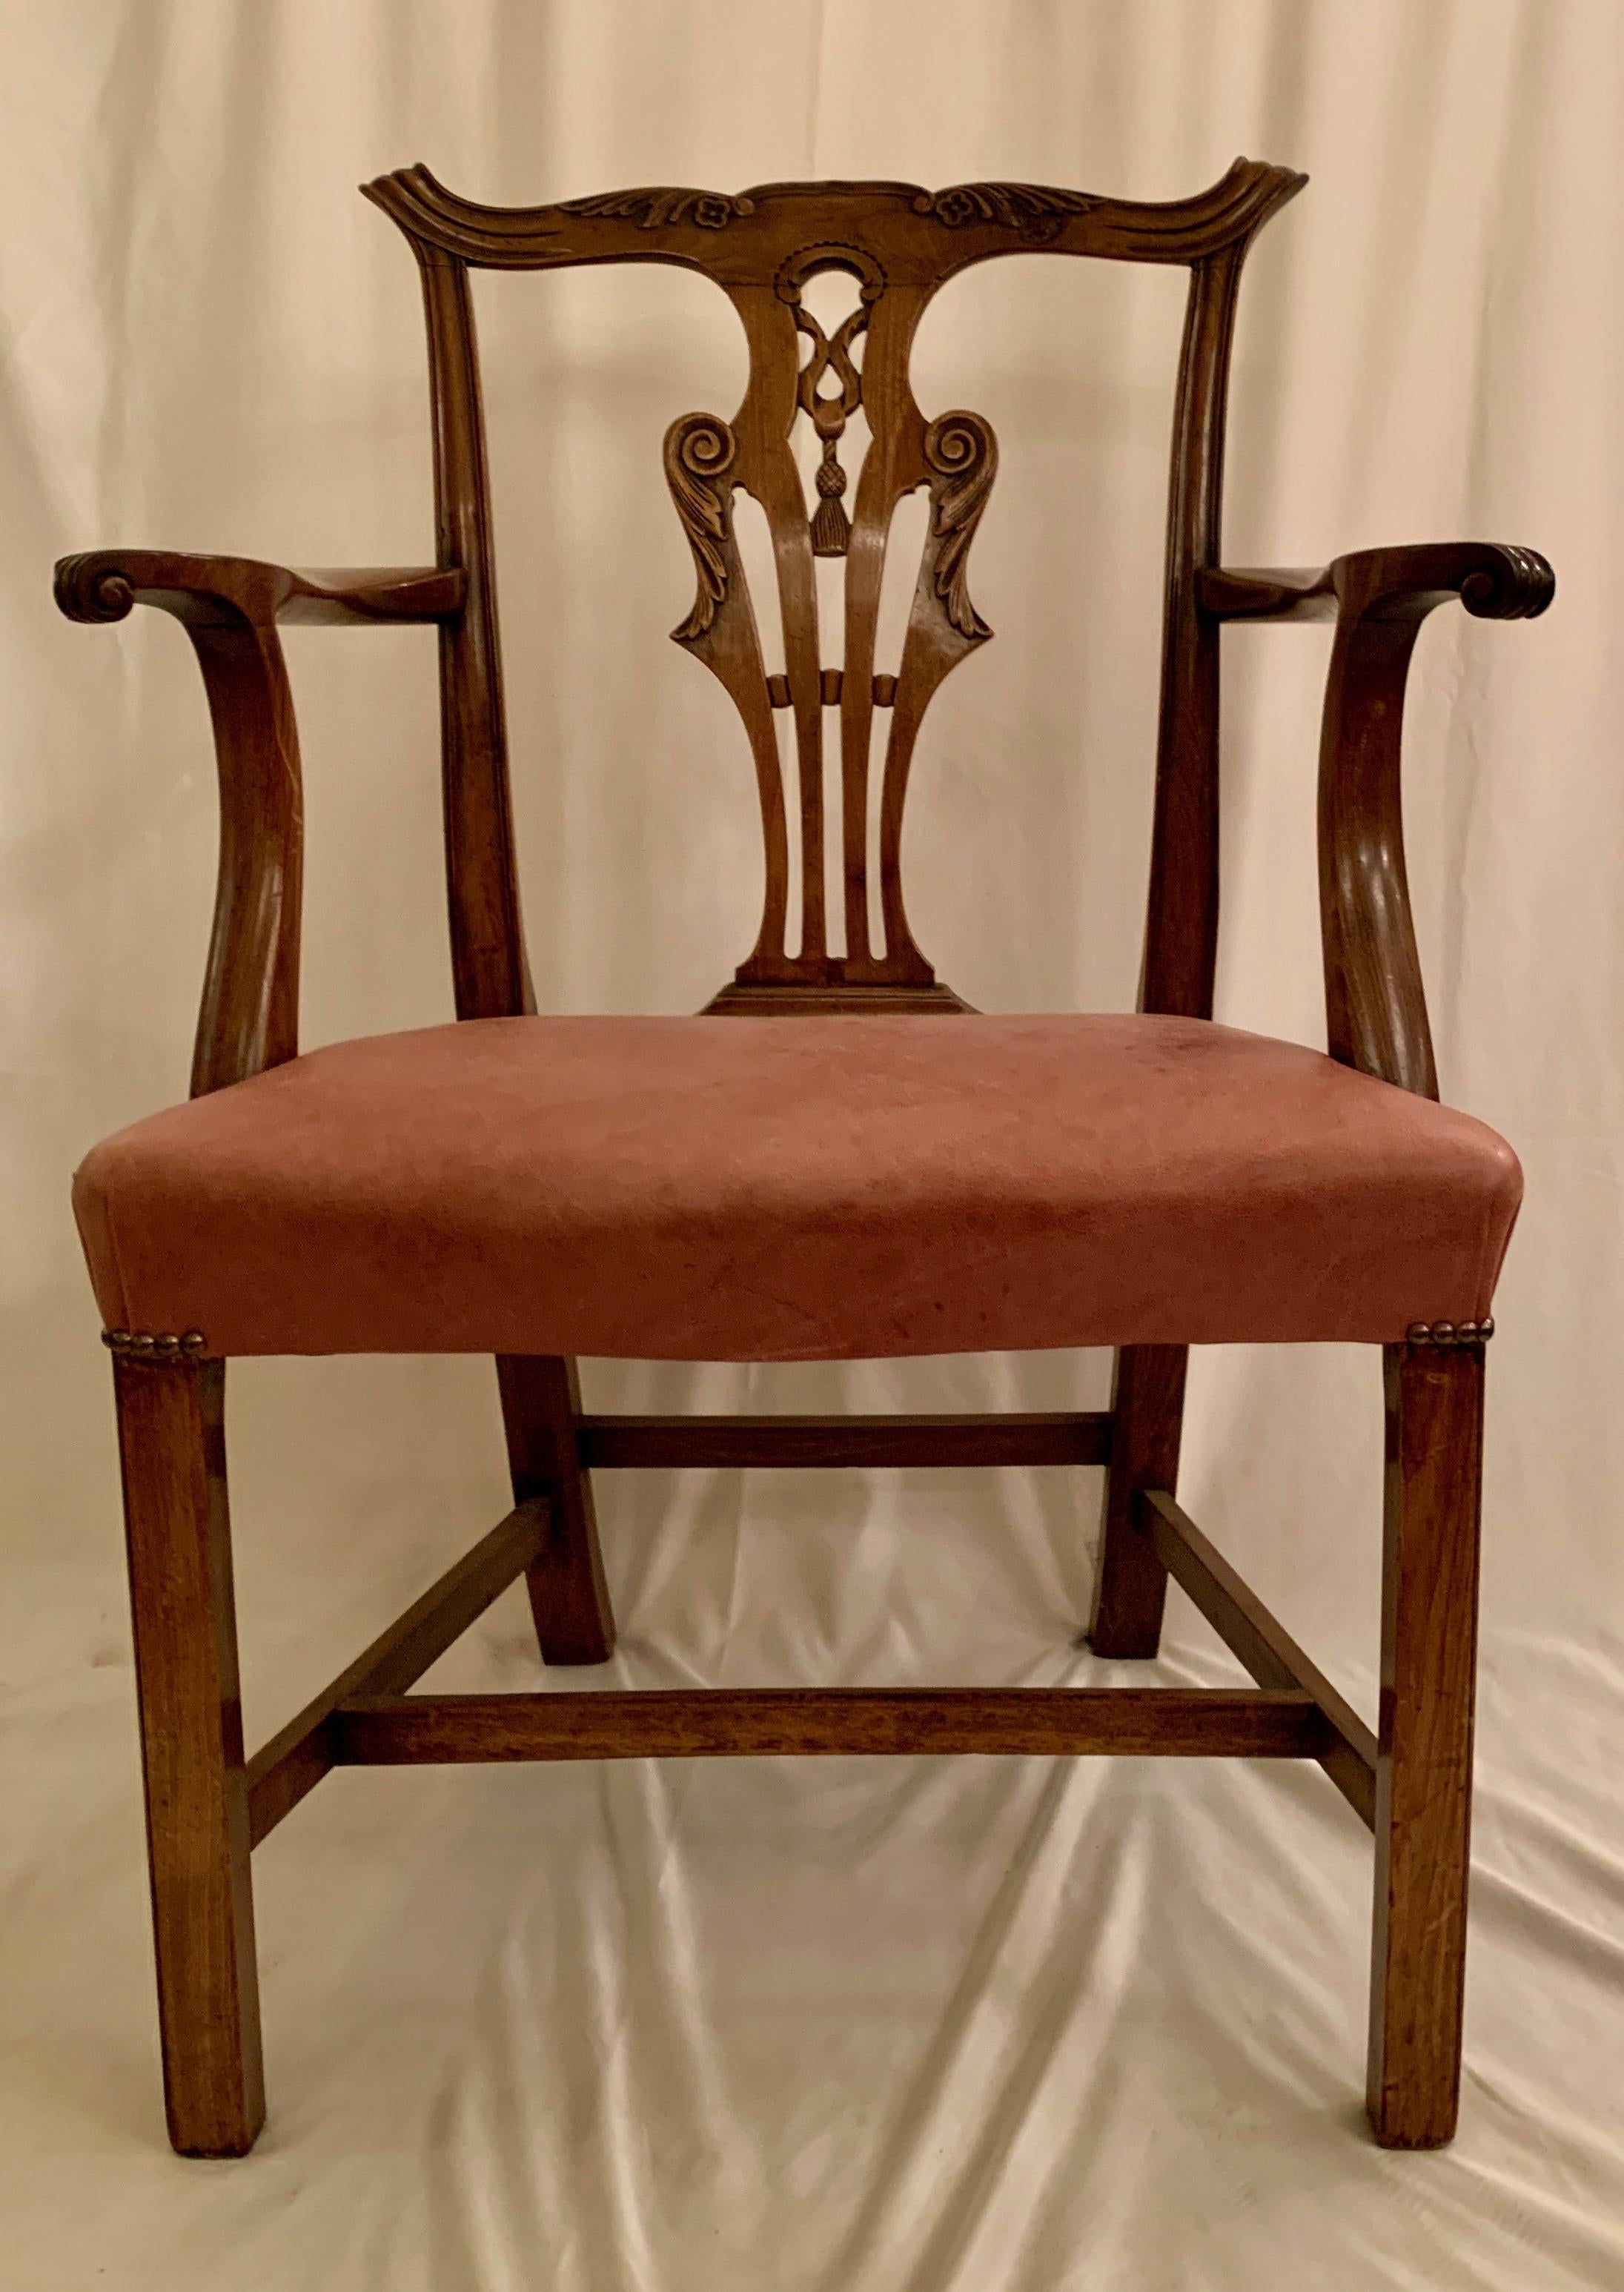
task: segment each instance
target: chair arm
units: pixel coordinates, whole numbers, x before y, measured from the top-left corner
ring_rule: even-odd
[[[89,623],[123,619],[136,602],[166,609],[190,627],[243,617],[268,625],[279,622],[325,625],[431,623],[453,618],[461,610],[466,577],[460,569],[407,568],[300,570],[259,561],[226,556],[107,550],[64,558],[56,568],[55,598],[68,617]]]
[[[1196,574],[1197,609],[1207,617],[1222,621],[1321,621],[1334,618],[1337,609],[1332,569],[1257,568],[1240,569],[1207,568]]]
[[[460,571],[428,569],[303,572],[252,560],[151,552],[102,551],[66,558],[56,567],[56,600],[68,617],[86,622],[117,622],[138,601],[166,610],[185,625],[205,680],[216,751],[221,810],[219,869],[207,966],[198,1021],[190,1085],[194,1097],[246,1077],[297,1055],[303,798],[296,725],[277,623],[351,624],[445,620],[460,611],[465,576]]]
[[[1537,552],[1509,545],[1443,544],[1367,551],[1337,559],[1322,571],[1209,569],[1197,577],[1200,609],[1221,620],[1336,620],[1337,629],[1325,693],[1319,777],[1319,865],[1321,933],[1329,1051],[1341,1062],[1428,1097],[1438,1096],[1436,1072],[1409,896],[1402,838],[1401,739],[1408,669],[1419,625],[1433,609],[1456,596],[1477,617],[1534,617],[1548,606],[1555,587],[1550,566]]]
[[[1468,610],[1484,618],[1535,617],[1547,607],[1554,592],[1554,577],[1547,561],[1534,551],[1508,545],[1413,545],[1355,553],[1320,569],[1205,569],[1197,574],[1197,606],[1206,616],[1223,621],[1330,621],[1339,618],[1346,598],[1364,596],[1381,601],[1368,608],[1384,617],[1419,617],[1458,593]]]

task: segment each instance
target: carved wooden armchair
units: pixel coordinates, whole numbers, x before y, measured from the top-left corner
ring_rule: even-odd
[[[188,1103],[100,1144],[79,1171],[75,1199],[112,1357],[122,1450],[170,2136],[189,2155],[246,2151],[263,2118],[249,1851],[337,1764],[862,1751],[1249,1755],[1316,1760],[1376,1836],[1376,1900],[1369,2112],[1384,2144],[1438,2145],[1456,2121],[1466,1909],[1483,1377],[1491,1294],[1521,1191],[1515,1156],[1489,1129],[1439,1105],[1402,851],[1399,743],[1407,666],[1420,622],[1448,599],[1489,618],[1539,613],[1554,583],[1533,552],[1477,543],[1361,552],[1319,571],[1233,571],[1219,557],[1224,416],[1236,288],[1251,237],[1305,179],[1241,161],[1209,192],[1159,206],[1024,185],[783,184],[736,197],[652,188],[521,211],[476,206],[413,167],[366,187],[408,238],[423,271],[432,372],[439,550],[434,568],[304,574],[237,559],[98,551],[58,569],[62,609],[89,622],[157,604],[184,623],[202,666],[218,748],[222,827],[218,895]],[[1006,1019],[970,1014],[915,946],[902,899],[901,826],[916,732],[937,685],[990,632],[970,598],[966,558],[996,472],[993,433],[972,411],[923,412],[909,390],[909,345],[925,303],[966,265],[1029,250],[1187,266],[1191,281],[1173,434],[1162,707],[1140,1013]],[[599,1020],[534,1016],[515,881],[471,269],[670,262],[701,270],[729,295],[748,337],[749,383],[736,415],[686,414],[666,434],[665,471],[694,557],[698,593],[675,636],[732,696],[753,750],[766,860],[760,936],[706,1017]],[[1179,1581],[1257,1682],[1255,1689],[408,1694],[412,1683],[521,1573],[548,1663],[601,1663],[614,1642],[588,1474],[594,1467],[1038,1464],[1106,1467],[1092,1646],[1111,1658],[1156,1655],[1168,1576]],[[222,1417],[228,1356],[421,1350],[496,1355],[515,1509],[321,1695],[246,1761],[239,1711]],[[408,622],[440,630],[449,926],[458,1024],[297,1053],[301,784],[279,624]],[[1359,1340],[1384,1349],[1387,1469],[1380,1721],[1374,1736],[1203,1537],[1174,1495],[1190,1343]],[[1215,1025],[1220,634],[1233,620],[1335,621],[1320,774],[1320,869],[1329,1056]],[[581,1414],[575,1356],[764,1360],[1115,1345],[1109,1412],[974,1417],[675,1419]],[[875,632],[892,512],[923,487],[929,524],[901,659],[879,663]],[[786,670],[767,673],[731,516],[736,488],[762,505],[772,537]],[[820,649],[814,559],[844,558],[844,661]],[[830,337],[803,300],[807,280],[831,270],[852,280],[853,310]],[[838,721],[841,819],[825,821],[822,741]],[[823,447],[810,499],[790,440],[804,415]],[[842,432],[860,403],[872,440],[849,481]],[[844,905],[825,912],[825,837],[839,835]],[[791,712],[796,763],[787,803],[773,712]],[[877,710],[888,727],[876,787],[869,765]]]

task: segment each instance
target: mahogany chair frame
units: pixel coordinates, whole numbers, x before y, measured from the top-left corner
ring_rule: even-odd
[[[190,1335],[109,1331],[121,1445],[169,2132],[182,2154],[243,2154],[263,2119],[250,1852],[338,1765],[723,1755],[959,1752],[1269,1756],[1316,1761],[1375,1836],[1376,1882],[1368,2108],[1379,2143],[1438,2146],[1457,2121],[1467,1879],[1485,1323],[1420,1325],[1385,1349],[1386,1463],[1379,1728],[1369,1729],[1185,1515],[1176,1497],[1187,1350],[1170,1344],[1122,1347],[1109,1411],[1030,1416],[676,1418],[583,1415],[573,1361],[516,1356],[497,1361],[515,1508],[305,1709],[246,1758],[239,1708],[222,1417],[225,1367]],[[1404,870],[1399,755],[1407,667],[1421,622],[1447,600],[1486,618],[1538,614],[1552,596],[1550,568],[1531,550],[1456,542],[1362,552],[1312,572],[1225,569],[1219,549],[1224,412],[1238,280],[1253,234],[1305,179],[1242,160],[1209,192],[1157,206],[1030,185],[787,184],[731,196],[652,188],[521,211],[474,206],[414,167],[365,187],[408,237],[421,267],[429,334],[439,547],[434,567],[306,574],[242,559],[110,550],[63,561],[58,599],[74,618],[112,622],[141,601],[179,618],[198,652],[216,739],[222,827],[217,897],[190,1086],[208,1093],[296,1056],[302,831],[298,744],[279,631],[283,625],[430,624],[440,631],[449,932],[458,1018],[532,1011],[514,862],[471,270],[653,260],[699,270],[729,294],[748,337],[751,381],[735,419],[687,415],[667,435],[666,472],[696,561],[697,601],[675,636],[718,675],[739,708],[757,767],[767,887],[758,943],[712,1010],[959,1010],[909,933],[901,891],[901,821],[915,733],[936,684],[990,633],[968,598],[964,563],[997,464],[990,425],[965,411],[925,422],[908,383],[909,344],[930,295],[965,266],[1014,250],[1185,265],[1191,280],[1174,419],[1160,722],[1141,1009],[1210,1017],[1217,931],[1219,636],[1234,621],[1335,622],[1320,762],[1320,887],[1329,1053],[1361,1071],[1434,1098],[1437,1085]],[[624,1468],[1041,1465],[1106,1468],[1092,1647],[1110,1658],[1156,1655],[1168,1577],[1179,1582],[1256,1683],[1248,1690],[780,1691],[444,1695],[407,1691],[504,1588],[523,1576],[548,1664],[600,1663],[614,1643],[589,1476]],[[915,488],[929,488],[929,530],[900,669],[877,673],[874,634],[892,511]],[[730,513],[735,485],[763,504],[772,534],[788,666],[767,674]],[[823,723],[839,709],[845,947],[835,950],[823,897]],[[785,944],[791,853],[773,709],[792,710],[797,746],[802,947]],[[832,671],[820,659],[814,558],[845,559],[845,662]],[[878,807],[883,948],[871,944],[867,875],[874,711],[891,712]],[[856,280],[858,307],[831,341],[802,302],[806,279],[831,269]],[[859,402],[871,432],[848,520],[838,444]],[[812,519],[788,437],[804,413],[824,448]]]

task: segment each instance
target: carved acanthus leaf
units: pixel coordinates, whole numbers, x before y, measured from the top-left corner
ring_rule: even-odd
[[[597,195],[561,203],[560,213],[592,218],[635,220],[642,230],[651,230],[690,221],[705,229],[721,230],[738,218],[754,213],[754,203],[747,197],[721,194],[688,188],[647,187],[623,191]]]
[[[974,223],[994,223],[1033,236],[1051,235],[1064,217],[1085,214],[1100,204],[1099,198],[1060,188],[1012,182],[982,182],[956,185],[935,193],[921,192],[914,202],[915,209],[955,230]]]
[[[667,479],[695,561],[697,595],[691,613],[671,634],[677,642],[691,642],[709,631],[726,591],[728,576],[729,492],[723,483],[735,459],[736,441],[731,427],[717,416],[692,412],[674,421],[665,436],[664,455]]]
[[[970,601],[967,587],[967,556],[997,471],[997,441],[990,426],[979,414],[956,409],[939,417],[927,429],[924,443],[925,457],[937,481],[932,487],[933,509],[931,532],[938,543],[933,583],[952,626],[965,638],[978,642],[993,634]]]

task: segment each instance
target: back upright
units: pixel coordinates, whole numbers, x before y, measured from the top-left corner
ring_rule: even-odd
[[[665,435],[665,473],[694,558],[696,598],[673,636],[715,674],[738,707],[755,759],[765,856],[764,909],[755,945],[714,1010],[961,1009],[911,938],[901,882],[901,827],[910,763],[924,712],[948,671],[991,634],[970,595],[967,555],[997,471],[997,440],[979,413],[921,410],[909,384],[911,346],[925,307],[945,281],[975,262],[1030,251],[1188,265],[1192,277],[1174,418],[1161,713],[1143,1007],[1209,1016],[1217,921],[1217,625],[1197,610],[1196,574],[1218,561],[1224,406],[1239,270],[1252,235],[1305,179],[1284,169],[1239,160],[1218,185],[1192,199],[1151,206],[1019,183],[976,183],[934,193],[901,183],[767,185],[737,196],[651,187],[529,209],[491,209],[456,198],[417,166],[365,187],[410,238],[423,270],[430,347],[440,563],[466,574],[466,607],[440,634],[448,884],[458,1015],[501,1015],[531,1008],[513,855],[491,545],[489,482],[468,270],[542,269],[623,261],[662,262],[703,271],[734,303],[749,346],[747,389],[734,415],[682,414]],[[876,674],[876,637],[888,537],[898,502],[924,487],[931,507],[898,673]],[[769,676],[733,526],[735,488],[759,503],[770,532],[786,672]],[[800,946],[787,944],[792,839],[772,714],[793,712],[800,870]],[[844,558],[844,661],[823,659],[814,559]],[[806,305],[807,282],[831,270],[852,280],[852,310],[829,335]],[[840,819],[824,819],[824,712],[839,710]],[[833,932],[825,900],[825,842],[832,834],[841,852],[844,913]],[[797,421],[809,422],[821,450],[811,501],[793,448]],[[869,851],[877,806],[880,933],[870,929]],[[859,466],[850,469],[846,425],[860,407],[870,438]],[[890,717],[877,786],[869,767],[876,709]]]

